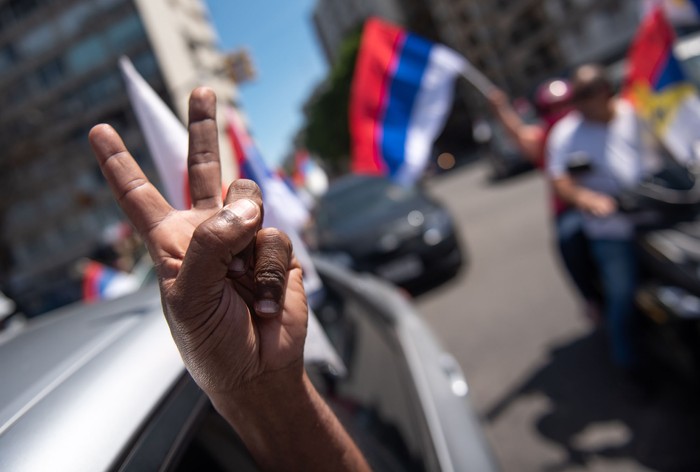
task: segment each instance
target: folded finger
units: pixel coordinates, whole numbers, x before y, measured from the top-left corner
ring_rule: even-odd
[[[127,149],[119,135],[110,125],[101,124],[92,128],[89,134],[89,140],[102,172],[106,179],[117,202],[141,235],[145,237],[151,229],[173,209],[153,185],[149,181]]]
[[[177,281],[181,293],[194,293],[198,290],[205,292],[221,290],[226,280],[233,259],[253,241],[258,227],[261,214],[259,204],[247,199],[241,199],[231,204],[224,206],[220,211],[196,228],[184,259]]]
[[[254,295],[254,307],[257,315],[265,317],[272,317],[280,315],[283,305],[290,265],[292,261],[292,244],[286,234],[274,228],[266,228],[258,231],[255,242]]]
[[[261,226],[264,216],[264,209],[261,190],[256,183],[251,180],[243,179],[238,179],[230,185],[225,201],[226,205],[232,204],[237,201],[243,199],[247,199],[256,203],[259,207],[261,212],[261,216],[259,221]],[[251,243],[233,259],[229,272],[229,276],[234,278],[239,277],[247,273],[252,264],[255,246],[255,242],[251,240]]]
[[[216,120],[216,96],[211,89],[202,87],[194,90],[190,96],[189,107],[189,141],[188,164],[189,185],[192,204],[195,208],[217,208],[221,206],[221,172],[218,141],[218,130]]]

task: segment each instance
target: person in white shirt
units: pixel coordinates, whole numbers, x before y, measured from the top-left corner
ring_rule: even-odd
[[[651,169],[657,156],[647,137],[646,130],[629,103],[616,97],[602,67],[590,64],[578,67],[572,78],[574,111],[556,125],[550,134],[547,144],[547,171],[559,196],[582,212],[584,231],[590,242],[590,249],[599,272],[605,301],[605,316],[611,343],[613,362],[622,368],[634,370],[638,367],[639,358],[633,337],[634,299],[637,282],[637,263],[633,239],[635,230],[631,217],[619,211],[616,198],[624,189],[634,187]],[[570,172],[571,166],[584,163],[586,168],[584,172]]]

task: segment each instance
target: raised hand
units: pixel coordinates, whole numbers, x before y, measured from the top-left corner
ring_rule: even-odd
[[[107,125],[94,126],[90,134],[90,141],[101,168],[119,204],[145,241],[156,267],[165,314],[173,336],[188,369],[198,384],[210,395],[235,392],[270,373],[284,373],[301,378],[303,371],[303,348],[306,332],[307,308],[300,267],[293,255],[290,242],[285,234],[273,229],[261,229],[263,210],[260,190],[254,182],[240,179],[232,184],[223,203],[216,120],[216,97],[210,89],[199,88],[190,97],[188,171],[192,209],[176,212],[146,177],[114,129]]]
[[[236,430],[262,470],[347,471],[369,471],[363,456],[313,386],[304,371],[303,354],[308,312],[301,271],[286,234],[274,229],[260,229],[263,215],[260,189],[252,181],[238,180],[232,184],[223,203],[221,196],[221,182],[214,93],[207,89],[196,89],[190,98],[188,172],[192,209],[184,211],[174,210],[147,179],[114,130],[106,125],[98,125],[90,132],[90,142],[115,197],[146,243],[157,270],[164,312],[174,339],[189,371],[220,413]]]

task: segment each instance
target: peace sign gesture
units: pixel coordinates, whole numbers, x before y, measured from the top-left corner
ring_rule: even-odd
[[[192,208],[185,211],[174,210],[146,177],[114,129],[107,125],[97,125],[90,131],[90,141],[103,172],[117,201],[144,240],[156,267],[165,315],[184,362],[198,384],[209,394],[231,392],[270,372],[292,369],[300,376],[303,369],[302,355],[307,323],[307,306],[300,267],[293,255],[290,242],[285,233],[272,229],[261,229],[263,208],[260,190],[253,181],[241,180],[232,183],[223,202],[216,121],[216,97],[210,89],[200,88],[193,91],[190,100],[188,170]]]

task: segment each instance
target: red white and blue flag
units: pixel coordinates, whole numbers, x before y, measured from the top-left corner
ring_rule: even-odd
[[[269,168],[259,152],[257,146],[247,130],[247,126],[238,112],[229,106],[225,111],[228,122],[227,130],[238,161],[240,177],[255,181],[262,190],[265,206],[265,225],[279,228],[288,233],[292,230],[296,233],[301,230],[308,220],[310,216],[306,207],[280,176]]]
[[[434,141],[442,129],[452,105],[455,78],[470,67],[466,59],[447,47],[431,42],[376,18],[368,19],[365,26],[352,84],[349,114],[352,143],[352,172],[387,176],[400,183],[410,184],[419,178],[428,162]]]
[[[687,78],[673,51],[675,33],[662,8],[657,6],[646,16],[632,45],[628,54],[628,69],[623,94],[634,106],[638,113],[650,126],[657,136],[678,160],[687,161],[694,157],[694,149],[700,139],[700,101],[695,88]]]
[[[139,287],[138,278],[134,275],[117,270],[95,261],[88,261],[84,269],[82,285],[83,299],[86,302],[92,302],[117,298],[132,292]]]
[[[326,192],[328,188],[329,182],[328,176],[321,166],[309,154],[307,150],[299,150],[295,153],[294,160],[294,169],[291,177],[294,186],[307,207],[311,208],[314,204],[314,198],[318,198]]]

